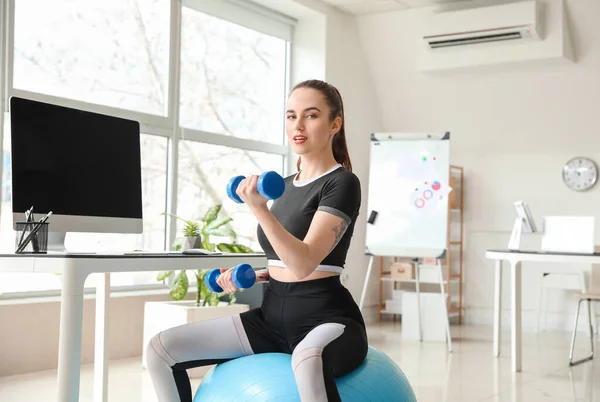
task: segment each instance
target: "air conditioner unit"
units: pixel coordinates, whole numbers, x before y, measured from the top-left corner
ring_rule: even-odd
[[[435,12],[427,22],[427,27],[423,37],[429,49],[436,49],[465,46],[493,42],[504,42],[528,40],[542,40],[542,27],[541,8],[537,0],[530,0],[513,3],[454,11]]]

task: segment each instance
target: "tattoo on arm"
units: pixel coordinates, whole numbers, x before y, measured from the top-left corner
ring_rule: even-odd
[[[344,221],[342,221],[340,225],[333,228],[332,229],[335,234],[335,240],[333,245],[330,250],[330,252],[336,247],[348,227],[348,224]]]

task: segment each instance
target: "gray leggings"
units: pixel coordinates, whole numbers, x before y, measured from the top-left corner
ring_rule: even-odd
[[[363,363],[368,346],[364,323],[356,305],[347,290],[339,285],[339,278],[328,279],[289,284],[270,280],[262,307],[240,314],[183,325],[166,330],[153,337],[147,347],[147,365],[159,402],[191,402],[193,397],[186,369],[219,363],[251,354],[273,352],[288,353],[292,354],[292,367],[302,402],[324,402],[341,401],[334,379],[353,370]]]
[[[214,364],[240,357],[254,354],[241,323],[239,314],[229,317],[219,318],[172,328],[153,337],[147,348],[147,364],[159,402],[185,402],[193,400],[187,375],[182,378],[183,384],[178,381],[175,367],[180,370],[205,365]],[[337,323],[325,323],[314,328],[294,350],[292,357],[292,366],[302,401],[319,402],[328,402],[323,370],[322,353],[325,347],[343,334],[345,325]]]

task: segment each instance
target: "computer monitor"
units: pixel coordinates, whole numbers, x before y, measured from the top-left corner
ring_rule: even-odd
[[[34,215],[38,220],[49,212],[53,212],[49,222],[49,232],[142,233],[142,216],[141,161],[140,150],[140,127],[139,122],[17,97],[12,97],[10,101],[13,225],[16,229],[15,222],[24,220],[25,212],[33,206]]]

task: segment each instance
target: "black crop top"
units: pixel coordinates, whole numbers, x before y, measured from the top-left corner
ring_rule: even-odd
[[[303,240],[308,232],[313,216],[317,210],[331,213],[344,219],[348,226],[346,231],[336,246],[315,269],[324,271],[341,272],[343,268],[361,203],[361,191],[360,182],[357,176],[338,164],[327,172],[314,179],[306,180],[295,180],[297,174],[292,175],[285,178],[285,190],[282,196],[274,201],[270,210],[284,228],[298,239]],[[269,266],[285,267],[273,249],[262,229],[258,224],[257,237],[260,245],[267,257]]]

